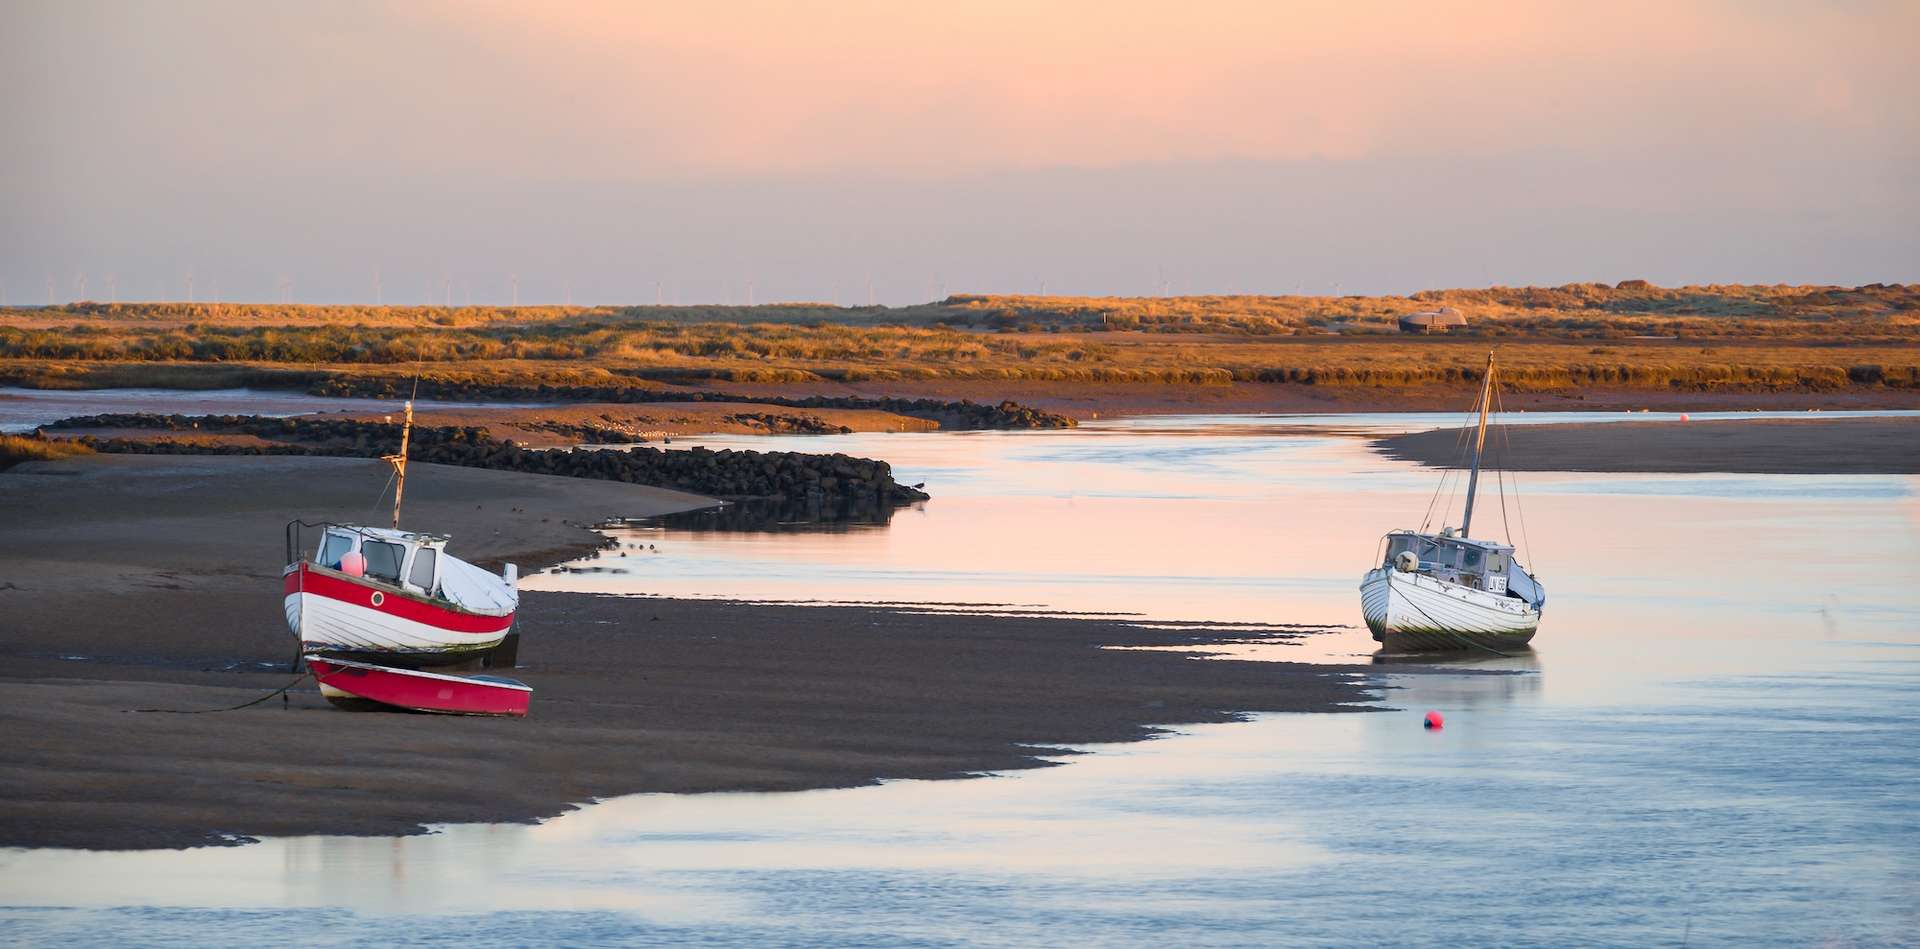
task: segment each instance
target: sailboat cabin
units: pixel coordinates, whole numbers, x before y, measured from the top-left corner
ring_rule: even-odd
[[[1382,561],[1383,566],[1396,568],[1405,573],[1420,573],[1450,583],[1498,594],[1508,593],[1510,584],[1516,575],[1523,576],[1513,561],[1514,548],[1510,545],[1459,536],[1449,529],[1437,535],[1405,531],[1391,532],[1385,536],[1385,555]]]

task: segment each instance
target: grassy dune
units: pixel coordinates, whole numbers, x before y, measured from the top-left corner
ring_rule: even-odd
[[[1498,349],[1508,382],[1524,390],[1603,386],[1697,390],[1920,386],[1920,288],[1581,286],[1432,291],[1407,297],[1267,297],[1089,298],[960,296],[918,307],[841,309],[816,303],[755,307],[554,307],[518,308],[335,307],[227,304],[78,304],[62,308],[0,311],[0,379],[39,385],[244,384],[330,374],[391,374],[421,362],[433,377],[477,382],[566,384],[902,382],[948,380],[1204,385],[1256,382],[1385,387],[1461,383],[1476,379],[1489,349]],[[1394,330],[1399,315],[1440,306],[1461,310],[1471,323],[1451,336],[1406,336]]]

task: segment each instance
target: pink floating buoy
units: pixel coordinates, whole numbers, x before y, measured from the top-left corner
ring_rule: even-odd
[[[1429,711],[1425,713],[1423,722],[1426,729],[1439,729],[1444,727],[1444,717],[1439,711]]]
[[[1690,419],[1688,414],[1684,413],[1680,415],[1680,421],[1685,422],[1689,421]]]
[[[348,552],[342,556],[339,568],[342,573],[354,577],[364,576],[365,560],[363,555],[357,552]]]

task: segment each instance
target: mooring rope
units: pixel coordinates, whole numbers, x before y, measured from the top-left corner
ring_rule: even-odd
[[[208,709],[187,709],[141,708],[126,710],[135,713],[205,714],[241,710],[264,702],[276,696],[283,695],[309,677],[311,673],[303,673],[292,681],[281,687],[244,703],[228,707]]]

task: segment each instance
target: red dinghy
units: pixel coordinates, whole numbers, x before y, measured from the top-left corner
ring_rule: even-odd
[[[323,694],[332,703],[351,706],[361,701],[407,710],[447,714],[509,716],[523,717],[528,714],[532,688],[515,680],[491,676],[463,676],[412,669],[400,669],[309,653],[304,657]]]

